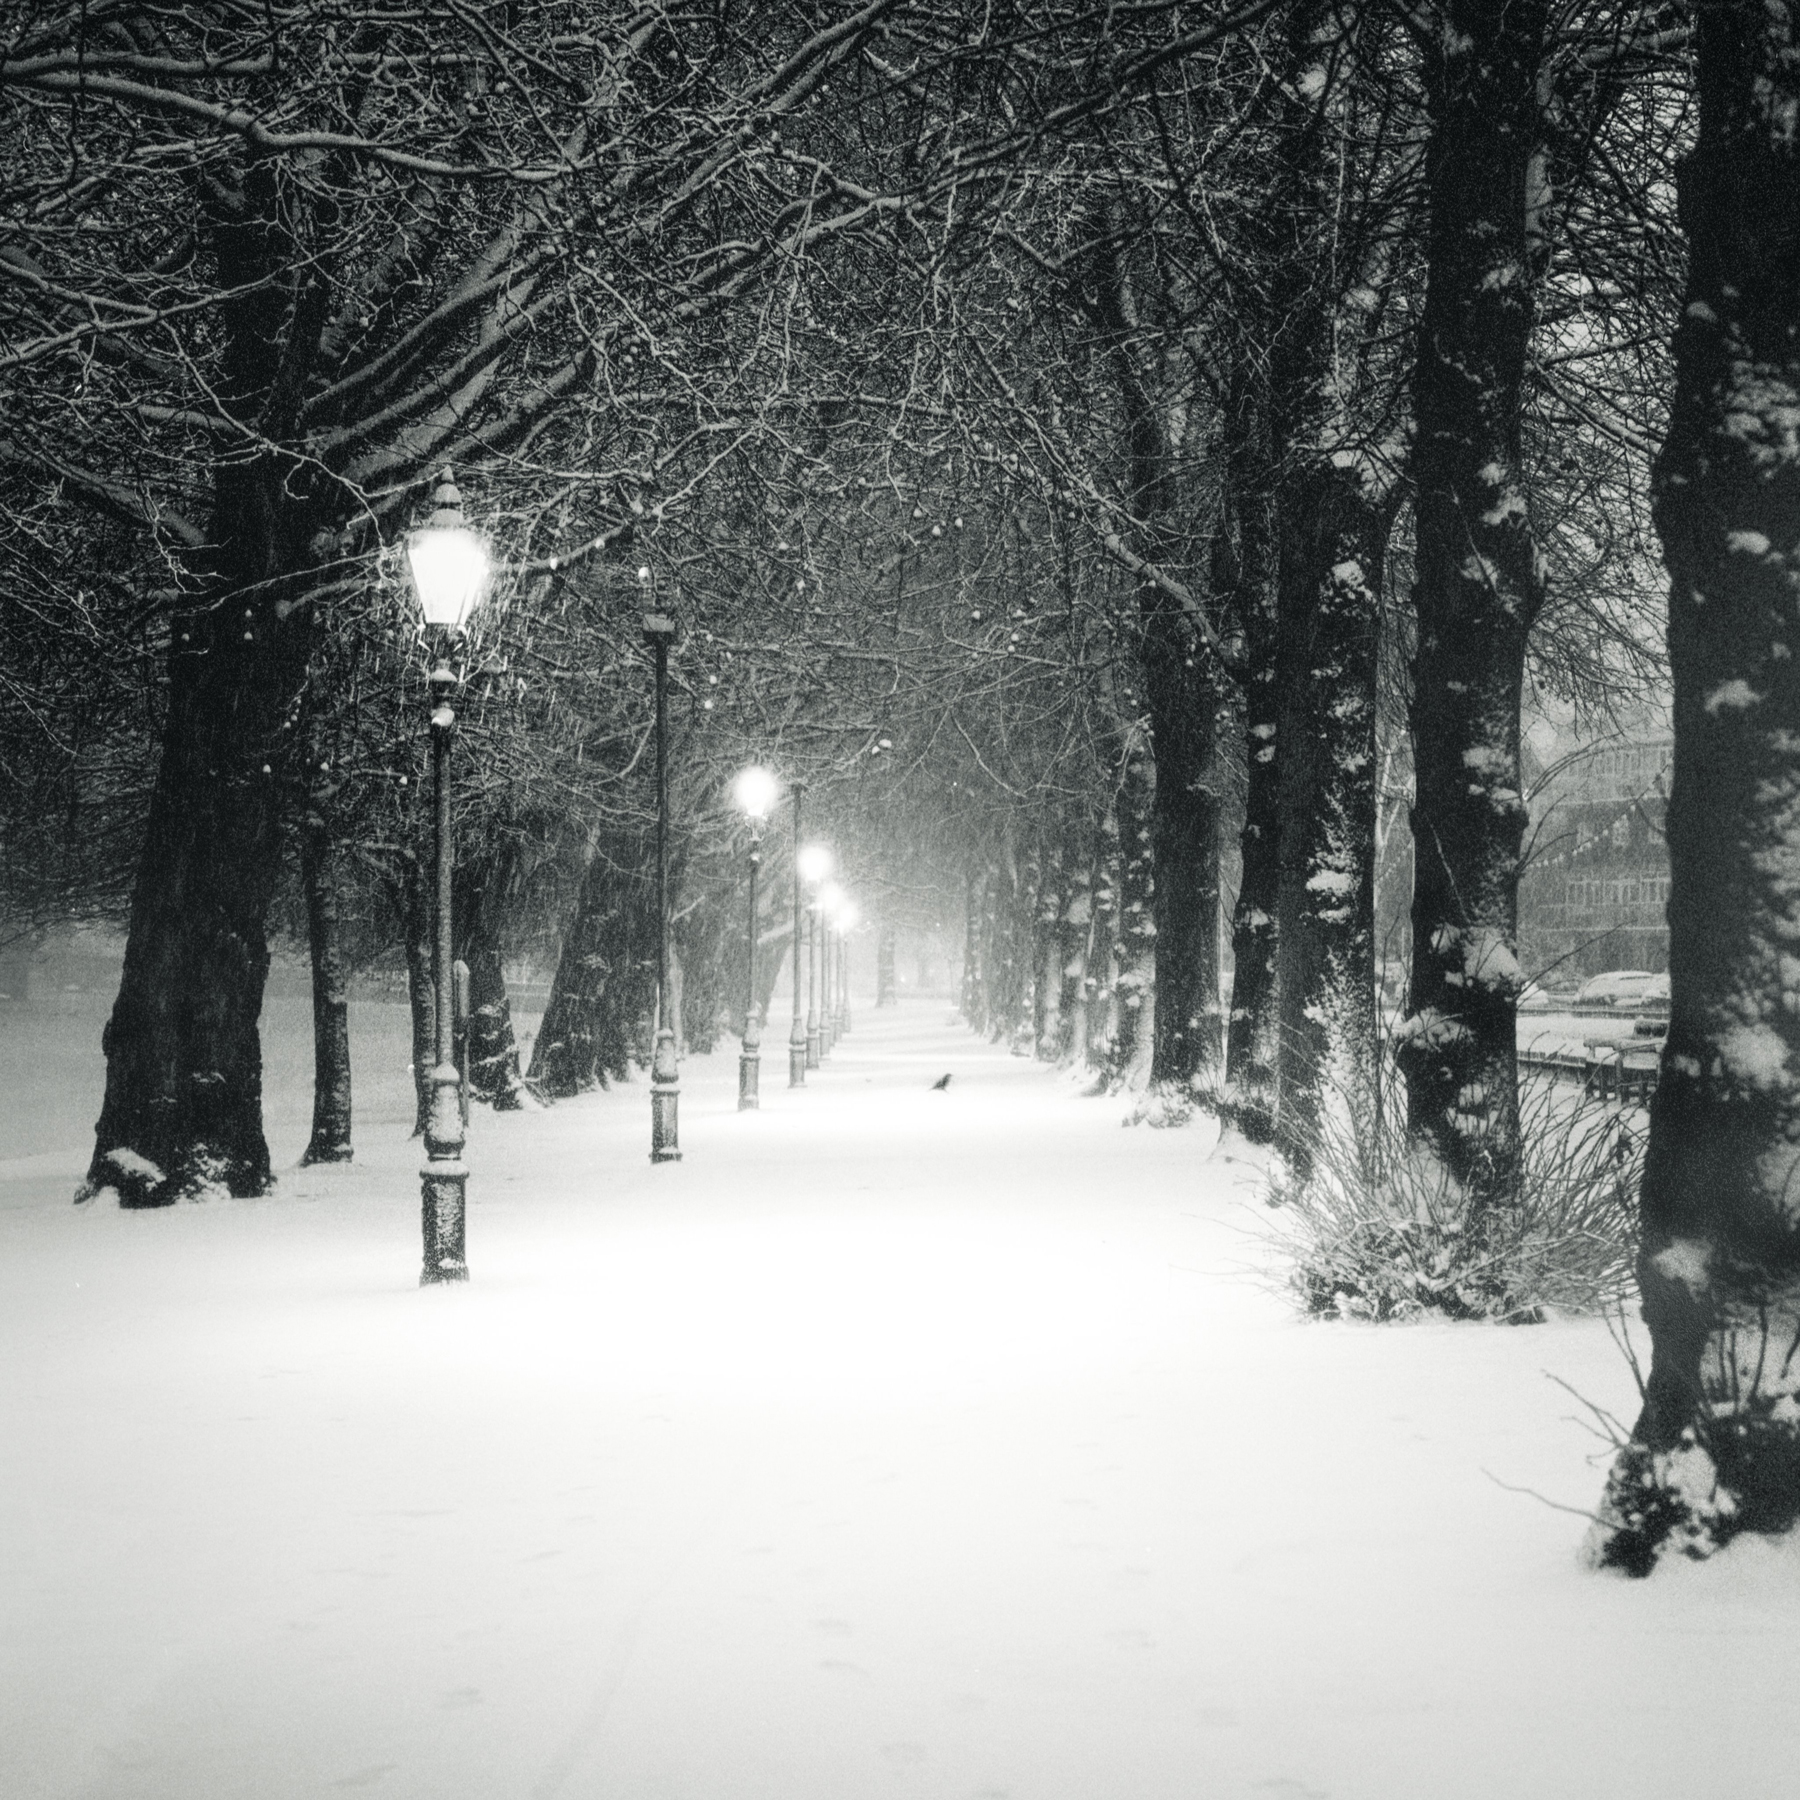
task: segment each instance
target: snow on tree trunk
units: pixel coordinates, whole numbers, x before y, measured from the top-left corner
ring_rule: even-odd
[[[177,616],[170,649],[168,710],[159,769],[134,889],[120,989],[103,1038],[108,1080],[83,1199],[111,1190],[125,1206],[157,1206],[210,1191],[249,1196],[266,1190],[272,1176],[263,1126],[259,1021],[269,961],[265,925],[281,866],[281,821],[273,770],[283,756],[285,731],[303,685],[308,649],[305,616],[280,568],[297,547],[283,544],[276,497],[257,491],[270,471],[256,465],[220,475],[219,530],[234,565],[201,602]]]
[[[1104,1076],[1111,1066],[1112,1050],[1118,1027],[1119,917],[1122,876],[1117,812],[1110,807],[1101,822],[1096,843],[1093,905],[1094,925],[1084,985],[1086,1000],[1084,1049],[1086,1061]]]
[[[1232,924],[1234,975],[1227,1030],[1226,1061],[1228,1107],[1232,1121],[1253,1143],[1271,1140],[1276,1112],[1280,1040],[1277,934],[1281,857],[1279,797],[1281,688],[1277,663],[1277,559],[1265,406],[1249,394],[1241,395],[1229,421],[1232,559],[1228,585],[1243,646],[1242,711],[1246,764],[1245,815],[1240,839],[1242,868]]]
[[[500,926],[513,876],[513,858],[505,848],[496,853],[470,855],[456,869],[452,919],[458,942],[457,951],[469,971],[468,1068],[470,1092],[502,1111],[519,1109],[528,1103],[512,1022],[504,972]]]
[[[1800,159],[1800,17],[1790,5],[1739,7],[1712,0],[1698,9],[1699,140],[1679,175],[1680,214],[1691,246],[1688,303],[1675,338],[1676,392],[1668,434],[1655,473],[1655,514],[1671,576],[1669,644],[1674,681],[1674,769],[1668,814],[1671,1022],[1654,1097],[1642,1197],[1641,1293],[1653,1348],[1642,1413],[1612,1472],[1588,1550],[1595,1561],[1643,1574],[1671,1549],[1702,1557],[1741,1531],[1787,1531],[1800,1516],[1800,927]]]
[[[337,845],[325,812],[326,798],[315,794],[307,807],[300,833],[301,870],[307,910],[314,1037],[314,1099],[311,1131],[302,1164],[352,1160],[352,1077],[348,1025],[348,971],[342,943],[338,887]]]
[[[534,1049],[529,1080],[550,1098],[564,1098],[628,1075],[637,1044],[638,1020],[648,1012],[654,996],[656,927],[653,883],[644,875],[650,861],[641,836],[627,832],[603,841],[589,857],[573,916],[567,928]]]
[[[312,648],[307,573],[338,552],[314,499],[317,471],[251,447],[291,436],[297,392],[277,347],[307,343],[323,316],[324,292],[289,282],[292,247],[273,165],[253,161],[236,179],[223,166],[203,205],[203,247],[230,298],[217,307],[219,402],[246,426],[241,451],[214,464],[209,541],[191,555],[189,598],[171,617],[167,704],[159,768],[135,881],[120,990],[103,1038],[108,1078],[91,1167],[78,1199],[113,1191],[126,1206],[156,1206],[201,1193],[256,1194],[270,1185],[270,1161],[262,1123],[260,1016],[269,958],[264,926],[281,867],[277,770],[284,763]]]
[[[1310,1166],[1328,1080],[1343,1086],[1348,1103],[1363,1110],[1373,1092],[1377,1043],[1374,977],[1375,697],[1379,570],[1386,530],[1386,514],[1354,465],[1315,458],[1310,480],[1297,482],[1284,507],[1282,595],[1281,855],[1279,914],[1280,1066],[1276,1139],[1291,1169],[1302,1178]]]
[[[1140,735],[1134,733],[1126,754],[1115,804],[1119,831],[1118,973],[1114,985],[1116,1000],[1108,1077],[1114,1085],[1131,1081],[1139,1074],[1153,1039],[1156,927],[1153,912],[1155,885],[1152,834],[1155,769]]]
[[[1057,928],[1060,962],[1059,971],[1060,1061],[1083,1062],[1087,1054],[1089,998],[1096,938],[1096,913],[1094,903],[1093,828],[1090,820],[1083,818],[1071,824],[1066,840],[1067,894]]]
[[[1528,181],[1537,135],[1537,84],[1544,29],[1542,0],[1498,8],[1472,0],[1446,0],[1424,58],[1429,105],[1427,283],[1414,372],[1417,644],[1412,715],[1415,760],[1412,1012],[1399,1029],[1411,1135],[1431,1147],[1476,1208],[1517,1183],[1519,1126],[1516,1081],[1517,885],[1526,810],[1521,796],[1519,714],[1526,640],[1543,595],[1542,562],[1528,513],[1520,460],[1521,393],[1533,313]]]
[[[1216,760],[1219,702],[1217,691],[1200,666],[1204,658],[1174,603],[1158,589],[1153,600],[1140,594],[1148,615],[1141,655],[1150,707],[1156,771],[1153,828],[1156,1014],[1150,1081],[1189,1096],[1200,1086],[1216,1082],[1222,1054],[1218,932],[1220,907],[1219,800]]]

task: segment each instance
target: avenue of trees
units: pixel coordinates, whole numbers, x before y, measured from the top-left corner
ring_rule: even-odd
[[[1214,1112],[1308,1183],[1335,1109],[1390,1120],[1471,1253],[1530,1199],[1515,1046],[1526,695],[1599,719],[1674,684],[1670,1035],[1650,1124],[1638,1276],[1655,1357],[1595,1527],[1595,1559],[1632,1570],[1800,1518],[1800,1241],[1791,1190],[1800,1132],[1800,677],[1792,672],[1800,530],[1800,51],[1789,6],[1608,0],[1246,0],[1246,4],[754,5],[238,3],[37,0],[0,24],[0,933],[97,918],[127,933],[87,1196],[141,1207],[268,1186],[258,1025],[273,938],[309,947],[319,1056],[312,1158],[352,1154],[349,977],[372,963],[407,971],[421,1072],[433,1031],[422,649],[399,549],[447,465],[496,554],[495,590],[459,649],[456,931],[471,976],[473,1088],[496,1107],[539,1104],[632,1074],[655,988],[645,598],[675,615],[675,948],[687,1042],[705,1049],[745,988],[733,771],[761,759],[793,782],[885,928],[956,936],[970,1025],[1142,1095],[1148,1118]],[[529,1065],[512,1039],[505,971],[525,957],[555,972]],[[764,991],[787,948],[787,832],[767,839]]]

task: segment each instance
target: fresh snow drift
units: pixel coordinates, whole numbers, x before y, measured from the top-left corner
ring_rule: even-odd
[[[1779,1787],[1791,1760],[1800,1572],[1792,1547],[1753,1542],[1638,1584],[1580,1572],[1582,1522],[1521,1489],[1580,1509],[1598,1496],[1606,1451],[1566,1388],[1628,1420],[1633,1380],[1603,1325],[1370,1327],[1297,1321],[1266,1264],[1248,1165],[1214,1154],[1210,1130],[1120,1131],[1124,1102],[1081,1098],[1067,1078],[980,1042],[924,1002],[873,1011],[796,1093],[766,1054],[761,1112],[735,1112],[735,1045],[683,1068],[682,1163],[651,1167],[646,1085],[471,1124],[470,1286],[420,1291],[418,1192],[401,1008],[357,1007],[357,1162],[304,1169],[303,1005],[273,1007],[274,1195],[142,1214],[68,1203],[91,1146],[67,1120],[98,1108],[97,1031],[72,1070],[68,1019],[0,1014],[8,1071],[57,1084],[0,1150],[0,1535],[4,1650],[0,1790],[11,1800],[285,1800],[357,1792],[409,1800],[841,1800],[890,1795],[1027,1800],[1657,1800]]]

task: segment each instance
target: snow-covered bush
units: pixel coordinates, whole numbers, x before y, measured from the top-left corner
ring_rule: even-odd
[[[1376,1104],[1351,1105],[1340,1091],[1329,1094],[1304,1179],[1279,1165],[1271,1178],[1269,1202],[1280,1209],[1274,1237],[1291,1267],[1291,1285],[1308,1314],[1384,1321],[1434,1312],[1453,1318],[1532,1322],[1548,1309],[1591,1312],[1615,1306],[1631,1287],[1636,1244],[1636,1202],[1645,1138],[1640,1118],[1539,1075],[1525,1080],[1520,1095],[1524,1166],[1516,1200],[1470,1209],[1466,1195],[1427,1148],[1408,1140],[1404,1128],[1404,1088],[1394,1076],[1390,1054]]]

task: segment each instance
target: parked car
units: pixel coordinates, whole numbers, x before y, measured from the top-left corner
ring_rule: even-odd
[[[1666,983],[1666,979],[1650,971],[1616,970],[1593,976],[1582,985],[1575,997],[1575,1004],[1625,1006],[1638,1004],[1644,997],[1648,989],[1660,979]]]
[[[1575,986],[1551,974],[1528,981],[1521,990],[1517,1003],[1518,1010],[1529,1012],[1555,1011],[1564,1010],[1575,1002]]]
[[[1638,1003],[1644,1015],[1634,1026],[1634,1035],[1641,1037],[1661,1037],[1666,1033],[1669,1021],[1670,1003],[1669,977],[1666,972],[1656,976],[1641,995]]]

